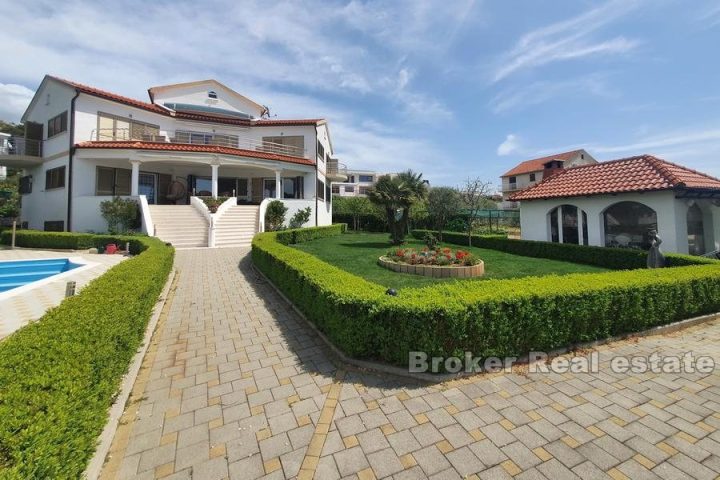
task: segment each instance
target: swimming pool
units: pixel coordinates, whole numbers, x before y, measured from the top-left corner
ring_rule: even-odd
[[[72,270],[81,266],[81,264],[72,262],[67,258],[58,258],[54,259],[25,260],[11,261],[6,261],[0,262],[0,292],[4,292],[19,287],[62,273]]]

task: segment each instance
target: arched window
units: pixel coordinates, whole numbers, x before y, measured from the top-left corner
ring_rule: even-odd
[[[217,93],[214,91],[209,91],[208,93],[208,97],[212,99],[217,99]]]
[[[657,214],[652,208],[640,203],[627,201],[617,203],[608,208],[603,214],[604,220],[605,246],[648,249],[650,245],[648,235],[651,230],[657,230]]]
[[[555,243],[588,244],[587,214],[576,206],[566,204],[549,211],[550,240]]]
[[[693,204],[688,210],[687,215],[687,228],[689,252],[692,255],[702,255],[706,253],[705,246],[705,231],[703,219],[703,213],[701,209],[697,204]]]

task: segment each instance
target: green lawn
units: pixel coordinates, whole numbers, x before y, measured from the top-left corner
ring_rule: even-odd
[[[392,249],[386,233],[347,233],[342,235],[324,238],[293,246],[298,249],[310,253],[327,262],[352,273],[384,286],[396,288],[421,287],[440,282],[453,282],[457,279],[440,279],[394,272],[377,265],[377,258]],[[510,278],[556,274],[603,272],[609,269],[561,261],[514,255],[494,250],[448,244],[441,244],[451,248],[471,251],[485,262],[485,276],[474,280]],[[425,245],[420,241],[408,236],[406,246],[421,249]]]

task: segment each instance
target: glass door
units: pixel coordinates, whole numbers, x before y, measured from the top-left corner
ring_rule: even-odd
[[[155,204],[157,201],[156,193],[157,195],[157,186],[156,175],[151,173],[145,173],[141,172],[139,175],[139,195],[145,195],[149,204]]]
[[[243,203],[247,203],[251,202],[250,182],[248,178],[237,178],[237,195],[238,201]]]

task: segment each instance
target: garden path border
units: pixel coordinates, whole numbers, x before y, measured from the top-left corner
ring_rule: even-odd
[[[84,473],[83,478],[94,480],[98,479],[101,473],[115,436],[119,422],[125,410],[136,380],[139,374],[142,363],[149,348],[162,312],[170,297],[171,289],[176,277],[177,271],[173,266],[157,302],[153,308],[153,312],[147,327],[140,347],[133,358],[127,372],[123,378],[118,395],[110,408],[107,422],[102,432],[98,438],[97,448]]]
[[[330,341],[323,332],[319,330],[315,324],[310,321],[280,289],[253,264],[253,270],[268,283],[276,292],[304,321],[319,337],[339,360],[349,366],[378,373],[392,375],[433,384],[438,384],[462,378],[492,373],[461,372],[454,374],[437,374],[410,372],[402,368],[374,361],[356,359],[348,356]],[[637,332],[632,332],[589,342],[578,343],[548,352],[549,357],[565,354],[578,349],[587,349],[635,337],[643,337],[673,333],[684,329],[715,320],[720,319],[720,311],[655,327]],[[528,356],[519,357],[517,364],[528,363]]]

